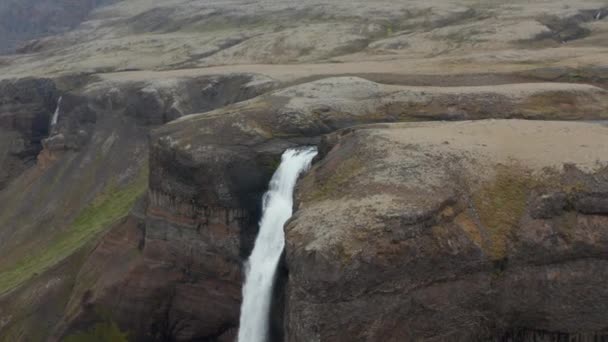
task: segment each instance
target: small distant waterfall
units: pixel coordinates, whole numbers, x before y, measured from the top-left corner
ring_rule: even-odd
[[[51,124],[51,128],[55,126],[56,126],[60,112],[60,106],[62,101],[62,97],[59,97],[55,111],[52,117]]]
[[[293,206],[293,193],[299,175],[307,170],[317,153],[317,148],[304,148],[302,149],[289,149],[283,154],[281,163],[271,180],[269,188],[263,199],[263,212],[259,231],[253,251],[246,264],[246,276],[243,291],[243,301],[241,309],[240,322],[238,337],[238,342],[266,342],[268,338],[270,307],[277,268],[284,246],[284,224],[292,216]]]

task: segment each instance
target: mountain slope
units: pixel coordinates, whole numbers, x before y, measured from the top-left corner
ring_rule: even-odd
[[[116,0],[1,0],[0,5],[0,53],[12,52],[28,40],[41,37],[59,34],[71,30],[84,21],[90,12],[97,7],[113,3]]]

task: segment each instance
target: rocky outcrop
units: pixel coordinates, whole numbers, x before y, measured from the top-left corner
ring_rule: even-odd
[[[48,134],[52,114],[55,108],[58,96],[58,91],[53,81],[49,79],[0,80],[0,191],[13,178],[35,163],[36,157],[42,148],[41,142]]]
[[[98,116],[112,113],[135,121],[137,125],[148,128],[159,126],[188,114],[203,112],[257,96],[275,87],[276,83],[271,79],[256,75],[242,74],[232,74],[223,76],[184,77],[149,81],[125,81],[121,82],[101,81],[86,85],[81,91],[66,94],[62,99],[57,124],[53,127],[49,138],[43,142],[49,151],[70,149],[77,150],[87,143],[92,131],[96,127]]]
[[[536,115],[526,106],[537,99],[560,99],[554,94],[563,92],[581,104],[579,114],[573,113],[560,104],[544,100],[548,105],[542,107],[540,117],[573,118],[577,115],[595,117],[604,115],[607,102],[606,92],[600,88],[567,84],[526,84],[515,86],[441,88],[388,86],[353,77],[326,79],[294,86],[210,112],[183,117],[155,130],[152,137],[148,217],[145,253],[149,248],[151,260],[171,270],[183,260],[200,260],[189,267],[182,266],[182,277],[190,279],[194,273],[197,282],[224,283],[221,291],[205,291],[209,296],[205,301],[213,303],[232,303],[227,315],[217,322],[215,312],[202,312],[194,326],[198,327],[197,336],[214,336],[228,327],[237,326],[240,299],[241,261],[251,250],[260,212],[260,199],[283,151],[291,146],[318,143],[321,135],[343,128],[369,122],[502,117]],[[216,321],[215,326],[207,328],[206,323]]]
[[[302,341],[505,340],[519,336],[524,341],[545,338],[606,338],[608,293],[603,285],[608,277],[607,243],[608,199],[608,128],[598,124],[490,120],[473,122],[372,125],[343,130],[327,137],[322,145],[322,157],[300,184],[295,216],[286,227],[286,256],[288,272],[285,327],[288,341]]]
[[[195,77],[180,77],[150,80],[146,81],[103,81],[91,85],[86,88],[86,96],[95,99],[95,106],[106,111],[120,110],[127,116],[135,118],[141,125],[157,126],[189,114],[206,112],[218,108],[255,97],[273,89],[278,85],[273,79],[261,75],[236,73],[224,75],[207,75]]]
[[[608,106],[608,91],[590,85],[560,83],[531,83],[488,86],[448,87],[419,87],[388,85],[373,82],[357,77],[337,77],[319,80],[290,87],[229,107],[189,119],[166,128],[166,132],[175,132],[184,127],[179,133],[173,134],[172,138],[181,141],[197,142],[200,136],[211,136],[214,131],[197,132],[196,127],[204,122],[215,128],[225,129],[231,139],[229,143],[251,145],[277,138],[320,135],[342,128],[362,123],[397,121],[455,120],[498,118],[521,118],[555,120],[596,120],[605,119]]]
[[[35,164],[11,180],[0,193],[0,313],[5,324],[0,329],[0,341],[46,340],[59,325],[77,275],[84,260],[102,234],[127,215],[134,202],[145,191],[147,180],[147,128],[118,112],[96,110],[93,100],[82,93],[64,93],[57,125],[51,129]],[[46,116],[45,129],[49,127],[53,106]]]
[[[241,280],[241,261],[251,250],[260,212],[260,199],[283,151],[291,146],[318,143],[321,135],[343,128],[370,122],[503,117],[536,115],[530,104],[537,99],[556,99],[556,103],[543,101],[541,117],[574,118],[579,115],[602,118],[606,113],[608,96],[605,91],[596,87],[567,84],[525,84],[514,86],[436,88],[420,87],[388,86],[353,77],[326,79],[294,86],[207,113],[187,116],[172,122],[153,132],[152,139],[147,233],[144,251],[150,250],[150,262],[165,266],[170,274],[184,260],[193,260],[191,267],[181,266],[183,279],[191,279],[193,274],[197,284],[208,282],[224,284],[219,291],[205,290],[207,303],[231,303],[226,315],[217,321],[217,312],[202,311],[195,325],[199,330],[189,337],[214,336],[228,327],[235,327],[238,321]],[[578,114],[559,104],[560,93],[580,104]]]
[[[201,229],[202,222],[192,225],[190,218],[193,213],[187,205],[178,207],[186,213],[178,217],[175,226],[167,225],[165,220],[172,220],[175,200],[151,190],[145,201],[137,207],[129,221],[113,229],[94,250],[80,270],[56,338],[61,338],[91,329],[109,319],[135,340],[189,340],[197,337],[230,334],[233,327],[232,313],[239,308],[240,292],[240,277],[238,245],[238,233],[236,243],[227,238],[222,248],[220,239],[225,233],[224,220],[242,220],[244,214],[237,211],[216,211],[212,207],[199,214],[205,218],[208,229]],[[255,96],[276,85],[272,80],[258,76],[234,74],[227,76],[213,76],[144,82],[101,82],[88,85],[81,93],[65,96],[62,105],[63,110],[53,135],[44,142],[49,154],[82,153],[93,143],[90,139],[91,133],[103,129],[115,132],[118,123],[107,124],[103,117],[112,116],[135,125],[145,132],[163,123],[197,111],[204,111]],[[131,140],[127,144],[146,141],[135,136],[124,136]],[[140,146],[140,157],[148,157],[147,148]],[[111,144],[95,142],[95,147]],[[159,211],[158,203],[162,203],[166,206]],[[128,165],[131,161],[127,158],[123,161]],[[229,254],[235,247],[237,253]],[[233,285],[229,279],[237,279]]]

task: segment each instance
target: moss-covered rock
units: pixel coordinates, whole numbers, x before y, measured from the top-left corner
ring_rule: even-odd
[[[488,234],[487,253],[497,260],[504,259],[507,255],[508,248],[507,244],[515,230],[519,228],[522,219],[528,205],[528,198],[534,184],[530,171],[514,166],[499,166],[495,172],[494,179],[473,194],[474,207],[481,223]]]

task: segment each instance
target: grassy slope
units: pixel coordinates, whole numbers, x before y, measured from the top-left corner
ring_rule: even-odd
[[[136,199],[144,193],[147,183],[147,171],[145,167],[138,177],[128,185],[122,188],[110,186],[92,203],[82,211],[66,231],[53,238],[45,248],[32,253],[7,269],[0,270],[0,293],[8,292],[32,277],[43,272],[64,259],[92,240],[97,235],[128,214]]]
[[[120,331],[118,327],[115,322],[110,321],[106,321],[108,322],[97,323],[94,327],[89,330],[85,332],[79,332],[69,336],[65,340],[65,342],[128,342],[128,335]]]

